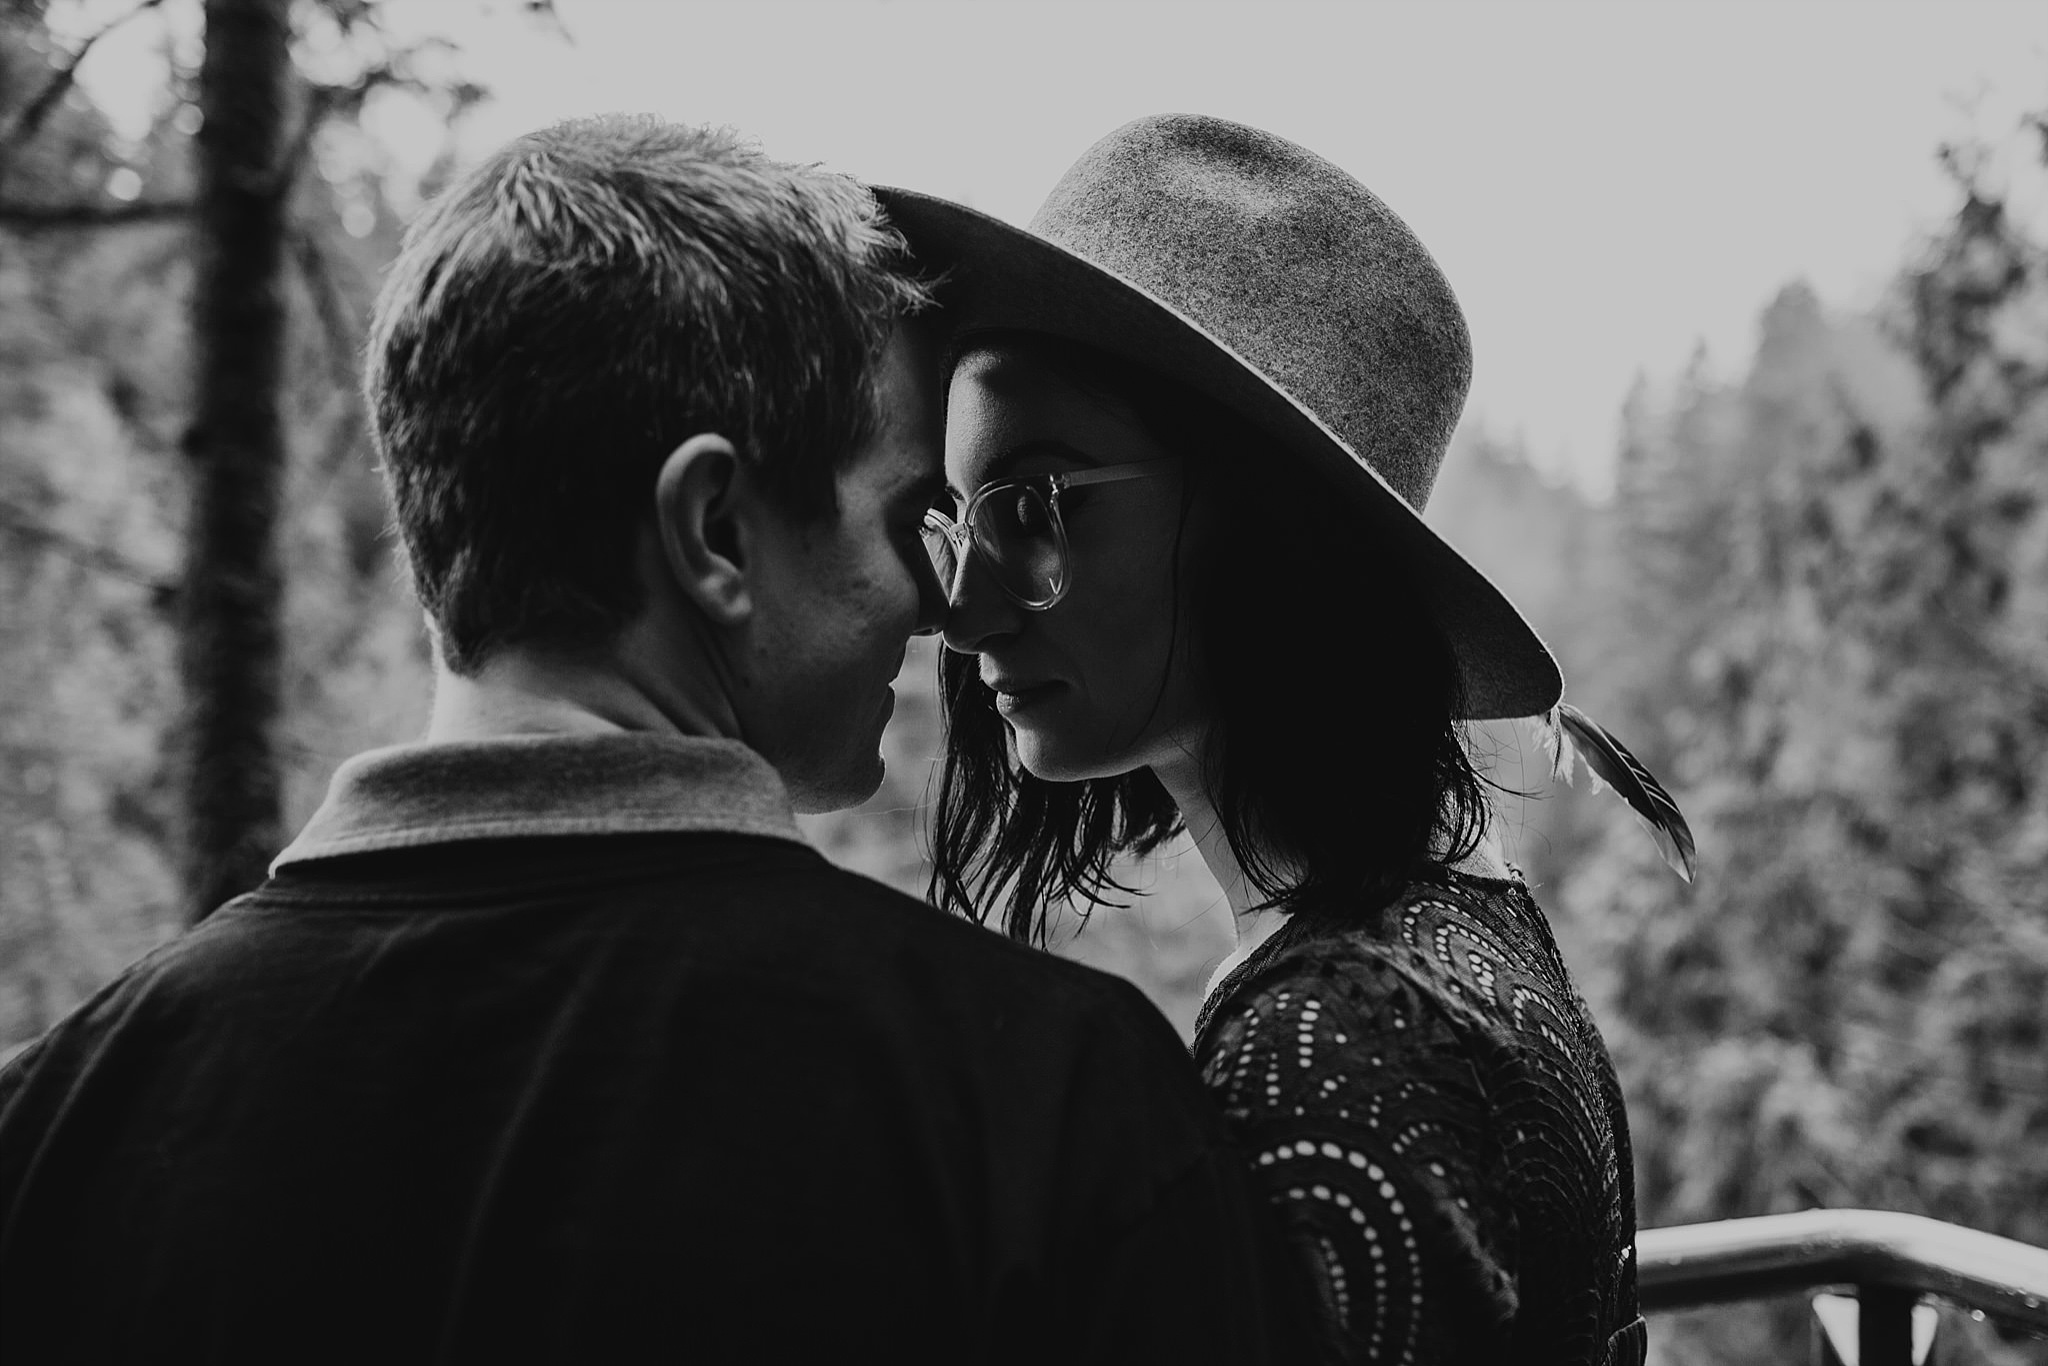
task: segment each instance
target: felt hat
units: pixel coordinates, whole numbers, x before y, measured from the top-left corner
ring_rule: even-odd
[[[1275,135],[1209,116],[1159,115],[1131,122],[1092,146],[1059,182],[1025,231],[947,200],[883,186],[876,193],[926,269],[945,272],[941,295],[955,334],[1015,328],[1078,341],[1146,368],[1227,406],[1352,502],[1360,533],[1390,549],[1455,650],[1465,685],[1468,719],[1535,716],[1558,704],[1563,682],[1549,651],[1506,596],[1420,518],[1470,382],[1470,345],[1462,313],[1441,271],[1412,231],[1377,197],[1338,167]]]

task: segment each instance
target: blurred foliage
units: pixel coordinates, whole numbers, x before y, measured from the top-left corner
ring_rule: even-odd
[[[1692,373],[1664,403],[1640,394],[1625,417],[1610,614],[1581,648],[1615,669],[1613,709],[1688,806],[1706,859],[1697,889],[1677,887],[1627,830],[1574,870],[1561,899],[1577,924],[1580,976],[1608,1035],[1630,1102],[1642,1222],[1656,1225],[1826,1205],[1911,1210],[2038,1244],[2048,1243],[2048,883],[2048,279],[2042,247],[2017,230],[1995,195],[1959,170],[1960,210],[1903,277],[1881,318],[1830,316],[1804,287],[1787,288],[1766,310],[1749,374],[1729,385]],[[1766,1314],[1730,1327],[1724,1360],[1748,1359]],[[1985,1359],[2041,1360],[2041,1344],[2000,1352],[1985,1338]]]
[[[177,216],[124,222],[124,204],[187,202],[192,189],[193,67],[172,53],[164,103],[146,138],[129,144],[72,88],[7,162],[6,204],[110,211],[103,223],[11,226],[0,213],[0,743],[0,1056],[15,1049],[179,924],[173,844],[179,820],[169,758],[177,744],[174,610],[188,475],[178,449],[187,416],[189,226]],[[354,391],[355,351],[379,270],[395,250],[399,223],[381,197],[375,156],[335,153],[295,190],[287,482],[286,718],[282,729],[288,825],[304,821],[319,800],[333,766],[354,751],[414,734],[424,718],[429,676],[423,634],[399,573]],[[29,6],[0,19],[0,110],[10,118],[66,61]],[[337,114],[308,131],[345,152],[367,141]],[[338,42],[324,7],[312,7],[304,43]]]
[[[1511,444],[1467,432],[1445,466],[1430,519],[1514,596],[1563,661],[1575,700],[1615,730],[1674,789],[1700,836],[1700,886],[1677,884],[1618,801],[1579,790],[1549,791],[1532,738],[1513,724],[1474,730],[1498,784],[1505,851],[1531,878],[1606,1033],[1630,1099],[1642,1220],[1648,1226],[1837,1204],[1904,1209],[2048,1245],[2048,257],[1958,155],[1958,210],[1874,316],[1834,313],[1796,284],[1767,307],[1746,373],[1722,379],[1702,361],[1664,388],[1641,387],[1623,411],[1617,494],[1604,504],[1542,479]],[[179,558],[189,250],[177,219],[11,228],[0,208],[0,1056],[26,1041],[176,925],[168,751],[176,714],[170,617]],[[308,4],[298,57],[329,103],[296,197],[288,526],[287,820],[303,821],[340,758],[418,733],[428,696],[425,642],[403,585],[352,387],[357,333],[415,187],[391,184],[389,159],[354,119],[369,100],[436,89],[450,118],[480,93],[439,72],[447,54],[388,51],[362,4]],[[1219,889],[1184,844],[1126,876],[1149,895],[1062,922],[1059,951],[1132,978],[1184,1032],[1231,931]],[[174,203],[190,193],[189,54],[175,53],[164,109],[145,140],[124,144],[74,90],[5,166],[4,201],[20,204]],[[803,821],[830,857],[916,893],[924,888],[922,821],[940,737],[931,639],[914,642],[901,677],[885,787],[862,809]],[[1802,1302],[1671,1316],[1657,1324],[1655,1359],[1672,1365],[1803,1357]],[[0,23],[0,128],[60,60],[30,5]],[[2040,1360],[2045,1353],[1955,1318],[1985,1360]]]

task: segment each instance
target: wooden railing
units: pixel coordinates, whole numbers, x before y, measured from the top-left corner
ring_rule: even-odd
[[[1645,1313],[1847,1286],[1856,1299],[1852,1327],[1816,1305],[1815,1361],[1850,1366],[1913,1366],[1925,1360],[1933,1325],[1924,1323],[1916,1353],[1914,1314],[1922,1296],[1935,1296],[2037,1334],[2048,1335],[2048,1250],[1915,1215],[1871,1210],[1815,1210],[1806,1212],[1646,1230],[1638,1233],[1639,1287]]]

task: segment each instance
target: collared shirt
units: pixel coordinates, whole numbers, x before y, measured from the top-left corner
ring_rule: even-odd
[[[299,835],[272,863],[271,872],[318,859],[463,841],[569,835],[715,833],[765,836],[805,844],[781,778],[765,760],[738,740],[623,733],[517,736],[479,741],[403,745],[366,752],[339,766],[326,800]]]
[[[1173,1031],[1127,984],[1009,943],[830,864],[802,842],[773,769],[734,742],[603,734],[403,747],[354,759],[265,884],[135,966],[0,1072],[0,1360],[49,1360],[1261,1360],[1283,1351],[1257,1248],[1265,1218]]]

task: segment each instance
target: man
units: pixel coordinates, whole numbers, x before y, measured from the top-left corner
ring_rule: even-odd
[[[366,376],[380,452],[440,665],[428,740],[355,758],[264,885],[140,964],[0,1073],[0,1360],[552,1359],[1013,1360],[1255,1359],[1268,1353],[1269,1315],[1252,1255],[1254,1209],[1176,1038],[1126,984],[1022,949],[829,865],[801,841],[790,812],[859,802],[881,779],[878,744],[907,637],[936,628],[944,607],[918,535],[941,481],[935,363],[914,318],[926,300],[867,192],[840,178],[771,162],[726,135],[618,117],[561,126],[514,142],[453,187],[414,226],[377,309]]]

